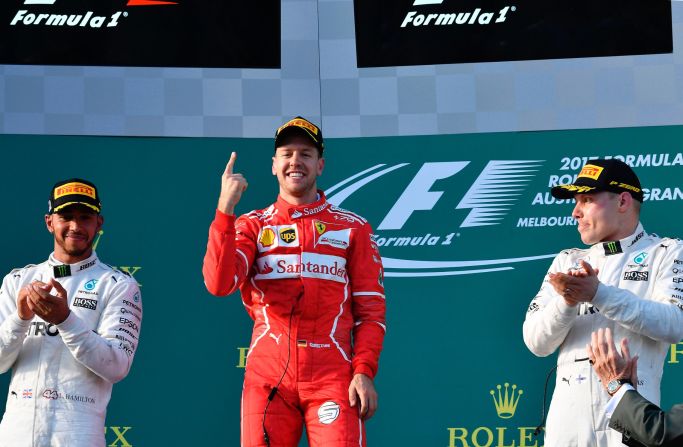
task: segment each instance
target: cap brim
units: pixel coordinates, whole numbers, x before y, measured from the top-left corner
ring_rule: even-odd
[[[98,213],[100,213],[101,209],[96,206],[89,203],[82,202],[78,201],[71,201],[73,202],[68,202],[55,207],[52,211],[52,213],[56,213],[70,206],[76,205],[80,205],[85,206],[93,210]]]
[[[597,187],[583,185],[569,184],[564,185],[559,185],[551,188],[551,192],[552,196],[558,199],[572,199],[577,194],[583,194],[599,192]]]

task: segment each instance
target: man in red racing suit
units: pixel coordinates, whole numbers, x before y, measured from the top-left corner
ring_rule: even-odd
[[[227,295],[240,288],[243,302],[254,322],[251,344],[248,355],[242,400],[242,446],[297,446],[305,423],[310,446],[365,446],[364,420],[373,415],[377,405],[377,395],[373,384],[385,331],[385,302],[381,259],[376,245],[371,239],[371,227],[364,218],[329,204],[323,193],[315,188],[315,179],[323,170],[321,129],[298,117],[278,129],[273,167],[280,185],[280,193],[276,202],[267,208],[250,212],[235,220],[233,209],[246,187],[245,178],[232,172],[236,155],[232,155],[224,174],[218,209],[211,225],[203,270],[206,287],[213,295]]]

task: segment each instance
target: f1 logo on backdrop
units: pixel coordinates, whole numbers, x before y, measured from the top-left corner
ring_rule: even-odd
[[[259,68],[280,68],[280,0],[265,0],[261,2],[199,2],[188,0],[35,0],[4,0],[0,5],[0,64],[73,65],[176,67]]]
[[[380,183],[383,191],[398,190],[403,192],[391,203],[385,203],[380,196],[370,193],[373,210],[384,210],[376,228],[375,242],[381,246],[386,277],[413,277],[446,276],[509,270],[516,263],[552,257],[554,253],[527,253],[528,245],[514,251],[513,241],[502,239],[502,235],[512,224],[506,218],[515,207],[532,203],[533,195],[524,192],[542,166],[543,160],[491,160],[482,167],[471,161],[426,162],[422,164],[406,185],[405,174],[397,181],[398,175],[391,174],[408,170],[412,163],[379,164],[355,174],[327,189],[326,194],[331,203],[341,206],[350,197],[372,183]],[[496,257],[499,246],[504,246],[510,251],[526,255],[517,257]],[[471,178],[473,171],[479,173],[471,183],[456,182],[466,170]],[[437,189],[442,180],[455,187],[448,191]],[[494,255],[484,259],[466,259],[475,255]],[[459,200],[445,205],[445,194],[452,200],[457,195]]]
[[[552,2],[542,0],[354,0],[356,47],[358,67],[372,67],[567,58],[669,53],[673,52],[671,2],[654,2],[650,0],[574,0],[570,2]]]

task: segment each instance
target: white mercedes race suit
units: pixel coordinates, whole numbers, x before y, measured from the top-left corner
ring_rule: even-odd
[[[4,278],[0,292],[0,373],[12,369],[6,409],[0,424],[0,446],[23,447],[97,447],[105,446],[104,429],[106,408],[111,396],[112,384],[121,380],[128,374],[138,343],[142,314],[142,305],[138,285],[130,276],[101,263],[94,252],[91,257],[81,262],[64,266],[51,255],[47,262],[14,270]],[[66,290],[71,313],[59,326],[47,323],[37,316],[29,321],[22,321],[17,314],[16,296],[22,287],[36,280],[46,283],[55,277]]]
[[[595,244],[588,249],[571,249],[562,251],[554,260],[548,272],[565,272],[579,268],[579,261],[583,259],[599,270],[600,284],[592,302],[570,307],[550,284],[547,275],[537,296],[531,301],[523,327],[524,342],[536,356],[547,356],[559,349],[558,365],[555,388],[546,424],[545,445],[553,447],[574,446],[589,447],[622,446],[620,433],[608,428],[604,410],[609,396],[593,371],[587,359],[586,345],[591,341],[591,333],[601,328],[611,328],[617,347],[623,338],[629,339],[631,355],[639,355],[638,368],[638,391],[649,400],[658,404],[660,399],[660,383],[663,364],[671,345],[683,338],[683,245],[680,241],[647,234],[639,223],[635,233],[619,241]]]

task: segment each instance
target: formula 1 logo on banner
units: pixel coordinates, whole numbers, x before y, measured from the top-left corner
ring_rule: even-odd
[[[43,26],[48,27],[73,26],[96,28],[109,27],[109,28],[118,26],[120,17],[128,17],[128,12],[122,11],[115,11],[106,16],[100,15],[96,15],[93,10],[82,11],[72,14],[63,14],[33,13],[26,9],[19,9],[10,23],[11,26]],[[128,0],[127,6],[175,5],[177,2],[145,0]],[[54,5],[57,0],[25,0],[23,5]]]
[[[196,2],[188,0],[53,0],[5,0],[0,6],[0,63],[9,64],[181,67],[258,68],[280,68],[280,1],[266,0],[262,2]],[[244,20],[245,17],[258,17],[258,20]]]
[[[517,10],[516,6],[504,6],[497,11],[483,11],[479,8],[466,12],[459,12],[420,14],[416,11],[409,11],[406,15],[401,24],[401,29],[409,25],[416,26],[434,26],[457,25],[488,25],[492,23],[501,23],[506,21],[508,12]],[[413,4],[415,6],[435,4],[441,4],[444,0],[416,0]]]
[[[671,4],[665,1],[657,2],[650,0],[574,0],[570,2],[551,2],[544,0],[487,0],[354,0],[356,47],[358,67],[372,67],[565,58],[667,53],[673,52]]]
[[[447,161],[449,157],[442,152],[441,161],[409,160],[405,162],[379,163],[359,172],[351,171],[326,190],[327,199],[332,203],[358,212],[372,223],[375,234],[374,239],[381,251],[386,277],[435,277],[511,270],[522,263],[554,257],[555,253],[564,247],[581,245],[572,211],[575,203],[573,199],[555,199],[549,191],[555,185],[573,183],[582,167],[594,159],[618,159],[633,167],[641,178],[645,202],[651,211],[655,208],[649,202],[662,202],[663,207],[680,207],[683,202],[683,190],[678,179],[683,160],[683,152],[600,154],[562,156],[547,160],[540,160],[529,156],[511,160],[493,160],[477,158],[476,151],[463,150],[472,153],[468,160]],[[404,149],[400,143],[392,143],[397,149]],[[584,144],[577,138],[575,145]]]
[[[462,259],[462,238],[467,239],[468,233],[481,233],[482,229],[491,236],[497,230],[489,231],[490,227],[502,225],[506,217],[523,197],[526,187],[542,166],[544,160],[490,160],[479,172],[474,182],[466,186],[458,183],[455,189],[462,190],[459,200],[448,207],[439,206],[440,212],[433,212],[447,191],[435,190],[437,182],[455,177],[465,170],[477,170],[475,163],[468,161],[448,161],[423,163],[407,185],[397,187],[403,191],[393,203],[373,202],[373,208],[387,210],[376,229],[375,241],[381,248],[386,277],[418,277],[458,275],[508,270],[516,263],[552,257],[553,253],[542,252],[524,256],[498,258]],[[340,206],[352,195],[373,182],[387,181],[389,174],[409,167],[411,163],[398,163],[390,165],[379,164],[349,177],[326,190],[329,202]],[[415,216],[421,216],[421,222],[426,222],[416,231],[406,228],[409,220]],[[483,254],[493,253],[493,249],[487,250],[485,237],[479,244],[475,244]],[[444,208],[454,210],[462,216],[458,222],[455,215],[443,211]],[[457,254],[459,259],[442,259]],[[449,191],[449,200],[453,199],[454,191]],[[425,212],[429,212],[429,218],[425,217]]]

